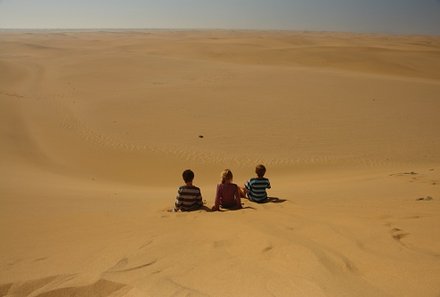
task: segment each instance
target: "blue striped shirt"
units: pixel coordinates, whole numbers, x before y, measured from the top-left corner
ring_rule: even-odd
[[[250,200],[253,201],[258,202],[262,202],[267,199],[267,196],[266,189],[270,189],[271,187],[269,180],[266,178],[252,178],[245,184],[245,188],[247,189],[247,194]]]

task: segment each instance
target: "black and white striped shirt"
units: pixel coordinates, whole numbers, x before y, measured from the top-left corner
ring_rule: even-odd
[[[175,210],[188,211],[195,210],[199,208],[203,205],[202,199],[201,192],[199,188],[194,186],[189,186],[185,185],[178,188],[178,194],[176,198],[175,206]]]

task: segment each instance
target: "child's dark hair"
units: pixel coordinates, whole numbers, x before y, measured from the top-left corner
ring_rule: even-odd
[[[194,172],[192,170],[188,169],[186,170],[182,173],[183,181],[184,179],[185,183],[192,182],[194,178]]]
[[[264,176],[266,172],[266,169],[264,165],[260,164],[256,166],[255,172],[259,178],[265,177]]]

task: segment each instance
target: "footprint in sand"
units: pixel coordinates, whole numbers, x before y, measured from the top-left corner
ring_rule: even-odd
[[[23,97],[25,96],[14,93],[11,93],[0,91],[0,95],[4,95],[9,97],[20,98],[25,98]]]
[[[435,186],[439,184],[440,182],[437,178],[437,176],[434,176],[434,169],[428,169],[430,170],[425,172],[419,173],[420,172],[411,171],[399,173],[390,174],[389,176],[401,178],[403,178],[407,181],[411,183],[422,183],[429,184]]]
[[[416,201],[430,201],[434,199],[430,196],[425,196],[427,197],[421,197],[416,199]]]
[[[419,173],[412,171],[410,172],[406,172],[400,173],[390,174],[390,176],[399,176],[412,175],[416,175]]]
[[[127,267],[128,265],[128,259],[126,258],[122,258],[124,259],[119,260],[115,265],[108,270],[106,271],[109,273],[117,273],[128,272],[141,269],[152,265],[156,263],[157,261],[156,259],[149,262],[138,265]]]
[[[272,250],[274,248],[272,247],[274,246],[270,245],[266,247],[262,250],[262,253],[266,253]]]
[[[398,228],[394,228],[391,230],[391,234],[393,238],[394,239],[400,242],[401,239],[411,234],[405,232],[402,230]]]
[[[141,249],[145,248],[153,243],[153,240],[151,240],[147,242],[143,244],[143,245],[138,248]]]

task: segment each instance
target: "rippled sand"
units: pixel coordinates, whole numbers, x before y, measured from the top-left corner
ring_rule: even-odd
[[[440,37],[363,35],[332,33],[209,31],[140,31],[134,32],[0,32],[0,296],[383,296],[438,296],[440,288]],[[207,206],[212,206],[220,172],[225,168],[233,169],[235,182],[243,185],[260,162],[266,165],[272,185],[270,203],[258,205],[245,200],[244,211],[170,213],[184,168],[193,168]]]

